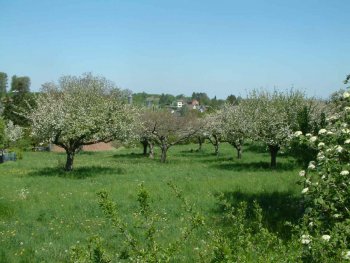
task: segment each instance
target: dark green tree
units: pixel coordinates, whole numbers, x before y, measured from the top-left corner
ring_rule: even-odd
[[[161,106],[171,105],[175,99],[175,97],[174,96],[170,94],[166,94],[162,93],[159,100],[159,106],[163,107]]]
[[[146,98],[150,95],[144,92],[141,93],[134,93],[132,94],[133,104],[139,106],[145,106],[146,104]]]
[[[6,120],[11,120],[16,125],[25,126],[29,126],[29,122],[23,115],[28,109],[29,111],[28,105],[34,108],[35,102],[35,95],[32,93],[30,93],[30,77],[17,77],[15,74],[12,78],[11,87],[10,91],[6,97],[4,103],[5,105],[3,115]]]
[[[21,93],[29,93],[30,91],[30,78],[26,76],[21,77],[17,77],[15,74],[12,78],[11,86],[11,90],[9,91],[16,93],[16,92]]]
[[[0,98],[5,97],[7,89],[7,87],[8,77],[6,73],[2,72],[0,72]]]
[[[5,122],[1,117],[0,119],[0,150],[1,152],[4,147],[5,143]]]
[[[233,94],[229,95],[226,99],[226,100],[229,104],[236,105],[237,103],[237,97],[234,95]]]
[[[193,92],[192,95],[192,100],[197,100],[200,104],[201,105],[208,105],[212,102],[211,101],[207,94],[202,92],[196,93],[197,92]]]
[[[299,128],[299,130],[303,132],[303,134],[310,133],[312,129],[311,124],[311,118],[310,109],[309,107],[305,105],[298,113],[297,116],[297,120]]]

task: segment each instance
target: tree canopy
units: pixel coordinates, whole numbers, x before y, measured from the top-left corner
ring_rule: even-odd
[[[84,145],[94,144],[100,142],[109,142],[116,139],[124,141],[133,136],[133,126],[135,123],[136,110],[129,105],[125,103],[125,94],[110,81],[102,77],[94,76],[90,73],[86,73],[81,76],[64,76],[59,79],[58,84],[52,83],[47,83],[43,85],[42,92],[37,100],[37,108],[30,113],[29,118],[32,123],[33,134],[39,138],[46,140],[64,148],[67,154],[66,171],[73,170],[73,163],[74,155],[79,148]]]
[[[292,137],[293,131],[299,129],[297,120],[298,118],[298,112],[300,112],[304,105],[304,94],[298,91],[291,90],[287,92],[280,92],[276,91],[272,92],[254,90],[249,95],[247,99],[243,100],[240,104],[244,111],[246,116],[250,116],[246,120],[249,126],[249,137],[255,140],[264,142],[269,148],[271,156],[271,167],[275,167],[277,153],[283,145],[285,145]]]
[[[0,98],[4,97],[6,95],[7,89],[8,77],[6,73],[2,72],[0,72]]]

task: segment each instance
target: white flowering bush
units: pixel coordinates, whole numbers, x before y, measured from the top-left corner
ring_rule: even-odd
[[[6,123],[1,117],[0,120],[0,152],[3,152],[5,149],[12,152],[15,152],[16,154],[17,159],[22,159],[23,155],[22,150],[20,146],[20,142],[24,135],[24,133],[23,128],[19,126],[14,124],[11,120]]]
[[[298,91],[280,92],[275,91],[271,93],[266,91],[259,91],[255,90],[249,94],[248,98],[242,101],[239,106],[242,107],[246,117],[246,124],[248,127],[246,136],[250,137],[252,140],[264,142],[267,146],[269,150],[271,158],[271,167],[275,168],[277,164],[276,158],[279,150],[290,142],[294,133],[298,127],[298,112],[300,112],[305,103],[304,94]]]
[[[10,120],[7,124],[5,128],[5,133],[6,139],[10,142],[15,142],[22,138],[23,134],[23,128],[17,125],[16,125]]]
[[[0,149],[7,148],[11,146],[11,144],[15,143],[23,137],[23,128],[19,126],[14,124],[11,120],[6,123],[3,119],[0,119]]]
[[[350,104],[350,97],[346,91],[343,97],[344,102],[338,112],[332,115],[327,118],[327,126],[319,130],[317,135],[313,136],[308,134],[299,136],[302,141],[309,143],[317,152],[316,160],[309,163],[306,171],[301,171],[299,174],[303,188],[301,192],[304,197],[306,210],[301,228],[303,234],[300,241],[305,245],[304,256],[304,260],[308,262],[340,262],[349,259],[348,254],[350,250],[350,178],[349,174],[350,166],[350,112],[346,109]]]
[[[37,108],[32,110],[28,117],[31,122],[33,136],[39,138],[44,141],[51,142],[65,149],[67,156],[67,160],[65,168],[68,172],[73,169],[73,162],[75,153],[84,145],[94,144],[100,142],[109,142],[116,139],[121,141],[125,141],[132,138],[135,134],[135,129],[137,112],[136,109],[125,103],[125,93],[116,87],[114,83],[102,77],[94,76],[90,72],[78,77],[74,76],[64,76],[60,78],[58,84],[50,83],[43,85],[43,89],[37,100]]]
[[[220,143],[224,141],[223,134],[224,134],[222,118],[222,114],[221,111],[217,111],[219,112],[212,113],[205,116],[203,120],[204,125],[202,131],[204,137],[213,145],[214,149],[214,152],[217,156],[219,153],[219,149]]]
[[[310,161],[315,160],[317,152],[317,148],[311,147],[308,140],[299,140],[303,134],[308,134],[307,138],[308,138],[312,141],[316,140],[317,137],[312,137],[312,133],[317,134],[319,130],[321,135],[323,133],[326,131],[324,128],[326,124],[326,116],[332,109],[330,105],[320,100],[312,99],[306,99],[303,108],[298,112],[297,125],[298,131],[295,132],[292,139],[289,143],[288,149],[288,153],[295,158],[298,163],[305,167],[307,167]]]
[[[249,118],[243,108],[239,106],[235,106],[231,104],[226,104],[223,108],[220,113],[221,125],[222,127],[224,140],[231,144],[235,148],[237,152],[237,157],[239,160],[242,156],[243,146],[244,141],[247,136],[249,129],[249,122],[245,121]]]
[[[147,138],[148,142],[152,143],[160,147],[161,153],[161,162],[166,162],[167,154],[168,150],[175,145],[182,143],[188,140],[199,133],[202,129],[202,122],[195,116],[191,114],[184,116],[178,116],[174,114],[167,111],[155,111],[151,112],[143,113],[143,119],[141,137]]]

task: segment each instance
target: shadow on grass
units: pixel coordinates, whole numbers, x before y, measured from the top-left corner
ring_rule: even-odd
[[[293,161],[277,163],[277,167],[273,169],[270,167],[270,163],[261,161],[259,162],[246,162],[226,163],[216,164],[212,167],[219,169],[237,171],[264,171],[268,170],[275,171],[289,171],[293,170],[297,168],[297,166]]]
[[[14,208],[8,203],[3,200],[0,200],[0,219],[3,219],[12,217],[14,214]]]
[[[74,171],[67,172],[62,168],[46,168],[34,171],[28,174],[30,176],[37,176],[48,177],[55,176],[67,178],[78,179],[82,179],[94,177],[103,174],[123,174],[127,171],[121,168],[114,169],[107,167],[91,166],[89,167],[79,167],[72,170]]]
[[[245,151],[249,151],[257,153],[268,153],[268,149],[266,145],[265,144],[257,143],[246,143],[248,144],[244,144],[244,147]]]
[[[253,204],[256,200],[262,210],[263,216],[263,223],[269,230],[274,232],[284,239],[289,239],[291,236],[291,227],[285,224],[286,222],[290,222],[295,225],[301,218],[303,214],[302,197],[297,197],[289,192],[279,192],[267,193],[249,194],[239,191],[234,192],[224,192],[223,195],[218,196],[220,202],[219,202],[215,212],[221,214],[225,213],[225,207],[221,202],[223,201],[228,202],[231,206],[236,207],[241,202],[247,202],[247,217],[253,214]],[[227,222],[221,219],[221,223],[227,226]]]
[[[232,160],[235,155],[233,154],[236,152],[233,152],[232,156],[230,156],[224,153],[219,152],[218,154],[214,152],[214,149],[204,149],[200,150],[196,149],[187,149],[189,150],[184,150],[173,153],[177,157],[183,158],[182,157],[188,158],[192,158],[193,157],[197,159],[203,159],[203,161],[206,161],[207,160],[215,162],[219,160]]]
[[[113,158],[129,160],[138,159],[148,159],[148,155],[144,155],[143,153],[137,153],[131,152],[133,153],[120,154],[118,153],[113,155]]]
[[[90,156],[98,154],[100,152],[88,151],[80,151],[80,152],[76,154],[78,155],[86,155]]]

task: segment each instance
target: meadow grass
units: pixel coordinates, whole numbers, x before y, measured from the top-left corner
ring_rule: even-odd
[[[164,237],[164,242],[177,234],[181,215],[180,205],[167,185],[168,182],[173,182],[183,191],[188,200],[196,204],[196,208],[214,225],[223,224],[219,219],[222,212],[216,196],[220,193],[233,204],[243,200],[251,203],[257,199],[263,210],[265,224],[272,230],[279,233],[283,238],[288,238],[288,230],[284,226],[285,221],[295,222],[300,217],[300,187],[295,183],[298,179],[298,167],[293,158],[286,156],[278,156],[278,168],[272,171],[269,167],[269,155],[258,147],[248,146],[243,154],[243,159],[239,160],[235,158],[235,151],[230,145],[222,144],[219,156],[214,155],[210,144],[205,144],[201,152],[195,151],[197,145],[178,145],[169,150],[167,163],[161,164],[158,159],[152,160],[141,155],[141,148],[127,149],[123,148],[113,151],[89,153],[80,153],[76,156],[74,171],[69,173],[62,171],[66,154],[33,152],[25,153],[23,159],[16,162],[8,162],[0,165],[0,262],[66,262],[69,258],[69,248],[78,243],[86,243],[89,237],[98,234],[109,241],[109,247],[118,246],[118,238],[99,208],[96,193],[105,189],[118,205],[127,222],[130,222],[132,212],[136,210],[138,185],[143,182],[146,188],[151,192],[152,204],[158,211],[166,213],[169,219],[170,233]]]

